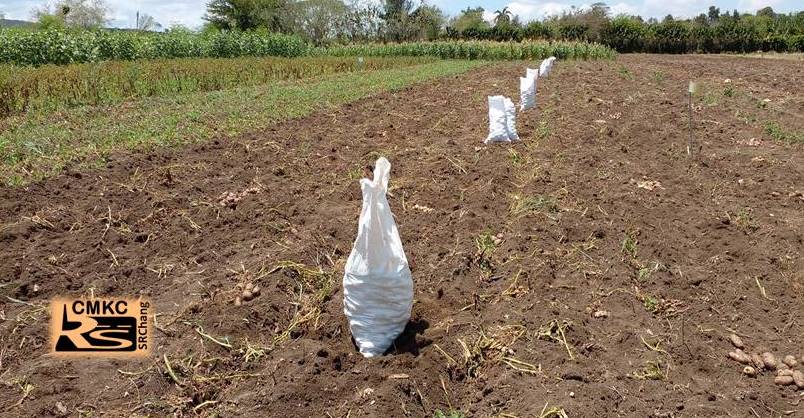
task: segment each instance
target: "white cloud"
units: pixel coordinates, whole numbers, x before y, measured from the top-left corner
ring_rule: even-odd
[[[156,21],[167,27],[174,23],[182,24],[193,27],[203,24],[202,18],[206,8],[206,0],[178,0],[167,2],[160,0],[106,0],[112,11],[110,18],[110,25],[120,27],[129,28],[135,25],[137,11],[148,14],[154,17]],[[47,2],[46,0],[4,0],[0,7],[0,11],[4,12],[8,19],[31,20],[31,10]],[[51,4],[56,0],[50,0]]]
[[[739,4],[741,9],[752,11],[755,11],[768,6],[775,7],[783,2],[780,0],[741,0]]]
[[[534,0],[521,0],[507,4],[513,14],[519,16],[522,21],[540,20],[548,16],[559,14],[563,11],[569,9],[571,5],[553,2],[538,2]]]
[[[197,0],[188,0],[168,2],[168,3],[158,0],[141,0],[137,1],[123,0],[107,0],[114,13],[112,19],[117,26],[126,27],[133,27],[136,21],[136,12],[138,11],[142,14],[148,14],[154,17],[156,21],[167,27],[173,24],[180,24],[191,27],[199,26],[202,22],[202,17],[205,12],[205,2]]]
[[[489,10],[484,10],[482,14],[482,19],[491,24],[494,20],[495,16],[496,16],[494,12]]]
[[[616,4],[610,5],[610,15],[615,16],[622,14],[631,15],[636,15],[640,13],[638,8],[626,3],[621,2]]]
[[[518,0],[507,4],[507,5],[514,15],[518,15],[522,21],[540,20],[551,16],[560,15],[562,12],[571,10],[573,5],[568,3],[548,2],[539,2],[535,0]],[[627,14],[632,15],[639,14],[640,8],[627,3],[621,2],[609,6],[612,15]],[[588,8],[592,4],[582,4],[576,7],[580,9]]]
[[[645,0],[641,12],[642,15],[649,17],[655,17],[660,18],[672,13],[673,17],[692,17],[705,11],[709,7],[699,0]]]

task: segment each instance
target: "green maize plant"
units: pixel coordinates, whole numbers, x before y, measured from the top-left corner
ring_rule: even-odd
[[[344,45],[327,48],[319,48],[313,51],[314,54],[337,56],[427,56],[445,59],[494,60],[517,60],[542,59],[550,56],[554,56],[560,59],[612,59],[616,54],[613,49],[596,43],[556,41],[555,42],[537,41],[509,42],[481,41],[437,41],[435,42],[414,42],[391,44],[372,44]]]
[[[244,32],[221,32],[203,35],[186,32],[157,33],[113,31],[54,30],[0,29],[0,63],[36,66],[51,64],[60,65],[115,60],[157,59],[162,58],[268,56],[293,57],[307,55],[309,47],[300,37],[262,31]]]

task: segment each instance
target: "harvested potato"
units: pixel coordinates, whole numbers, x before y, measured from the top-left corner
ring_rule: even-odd
[[[783,363],[792,368],[796,366],[798,362],[795,357],[791,355],[788,355],[783,358]]]
[[[252,292],[249,290],[244,290],[242,294],[242,299],[245,301],[250,301],[254,297]]]
[[[254,297],[256,297],[260,295],[261,289],[258,285],[254,285],[254,286],[251,291]]]
[[[252,283],[247,283],[244,290],[247,291],[251,292],[254,286],[254,284]]]
[[[728,357],[742,364],[747,364],[751,362],[751,360],[749,356],[741,350],[740,349],[736,349],[736,350],[728,353]]]
[[[781,369],[777,371],[777,376],[792,376],[794,372],[792,370],[788,369]]]
[[[790,385],[794,383],[793,377],[791,376],[778,376],[774,379],[774,383],[778,385]]]
[[[744,346],[743,342],[739,336],[733,333],[729,335],[729,339],[730,341],[734,346],[735,347],[740,349],[744,348]]]
[[[764,352],[763,354],[762,352],[762,359],[765,366],[768,370],[774,370],[776,369],[778,365],[777,361],[775,357],[772,353],[768,352]]]
[[[242,304],[242,302],[240,296],[239,296],[235,298],[234,302],[235,306],[241,306]]]
[[[803,389],[804,389],[804,374],[802,371],[798,370],[793,372],[792,377],[794,382],[798,388]]]
[[[743,373],[748,376],[751,377],[755,377],[757,374],[757,370],[753,367],[749,366],[745,366],[743,370]]]
[[[752,353],[750,357],[752,362],[756,368],[761,370],[761,369],[765,368],[765,366],[761,356],[760,355],[756,353]]]

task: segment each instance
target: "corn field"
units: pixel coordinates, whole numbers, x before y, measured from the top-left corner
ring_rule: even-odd
[[[23,67],[0,65],[0,117],[30,111],[47,111],[84,105],[94,105],[116,103],[128,98],[159,96],[184,93],[220,90],[228,88],[255,85],[278,81],[299,79],[344,72],[404,67],[435,61],[435,58],[419,57],[384,58],[370,58],[360,61],[350,57],[255,58],[251,57],[224,59],[202,58],[165,59],[134,61],[113,61],[62,66],[48,65],[37,67]]]
[[[478,41],[455,41],[417,42],[394,44],[361,44],[334,46],[327,48],[312,48],[298,37],[258,31],[252,32],[222,32],[204,35],[187,32],[151,33],[112,31],[50,30],[43,31],[0,29],[0,63],[28,66],[39,66],[49,64],[59,65],[117,60],[161,59],[206,57],[225,58],[251,56],[295,57],[308,55],[331,56],[427,56],[445,59],[472,59],[495,60],[539,59],[554,55],[560,59],[586,59],[613,58],[615,52],[610,48],[594,43],[558,41],[554,42],[538,41],[510,42]]]
[[[613,49],[599,44],[583,42],[552,42],[534,41],[512,42],[476,41],[439,41],[437,42],[416,42],[393,44],[358,44],[332,47],[325,49],[317,49],[314,53],[336,56],[427,56],[445,59],[514,60],[542,59],[551,56],[561,59],[613,59],[616,53]]]
[[[257,31],[253,32],[221,32],[205,35],[201,35],[188,32],[153,33],[113,31],[49,30],[40,31],[13,29],[0,29],[0,63],[37,66],[48,64],[60,65],[115,60],[204,57],[226,58],[248,56],[269,56],[292,57],[307,55],[308,47],[304,41],[294,36]]]

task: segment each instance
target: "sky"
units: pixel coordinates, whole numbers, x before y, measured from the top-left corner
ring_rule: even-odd
[[[706,11],[711,4],[723,10],[735,10],[754,13],[759,8],[770,6],[777,12],[790,12],[804,9],[800,0],[711,0],[707,1],[693,0],[612,0],[607,2],[614,14],[636,14],[645,17],[655,17],[660,19],[669,14],[679,17],[691,17]],[[106,0],[112,10],[109,26],[127,28],[134,27],[136,11],[149,14],[165,27],[175,24],[179,24],[194,28],[202,24],[207,0]],[[486,17],[490,19],[494,11],[506,6],[525,22],[560,13],[572,6],[581,7],[590,5],[594,0],[577,1],[557,0],[538,1],[534,0],[425,0],[426,3],[438,6],[450,16],[456,15],[464,8],[482,6],[486,11]],[[0,0],[0,12],[8,19],[31,20],[31,9],[44,4],[45,0]]]

